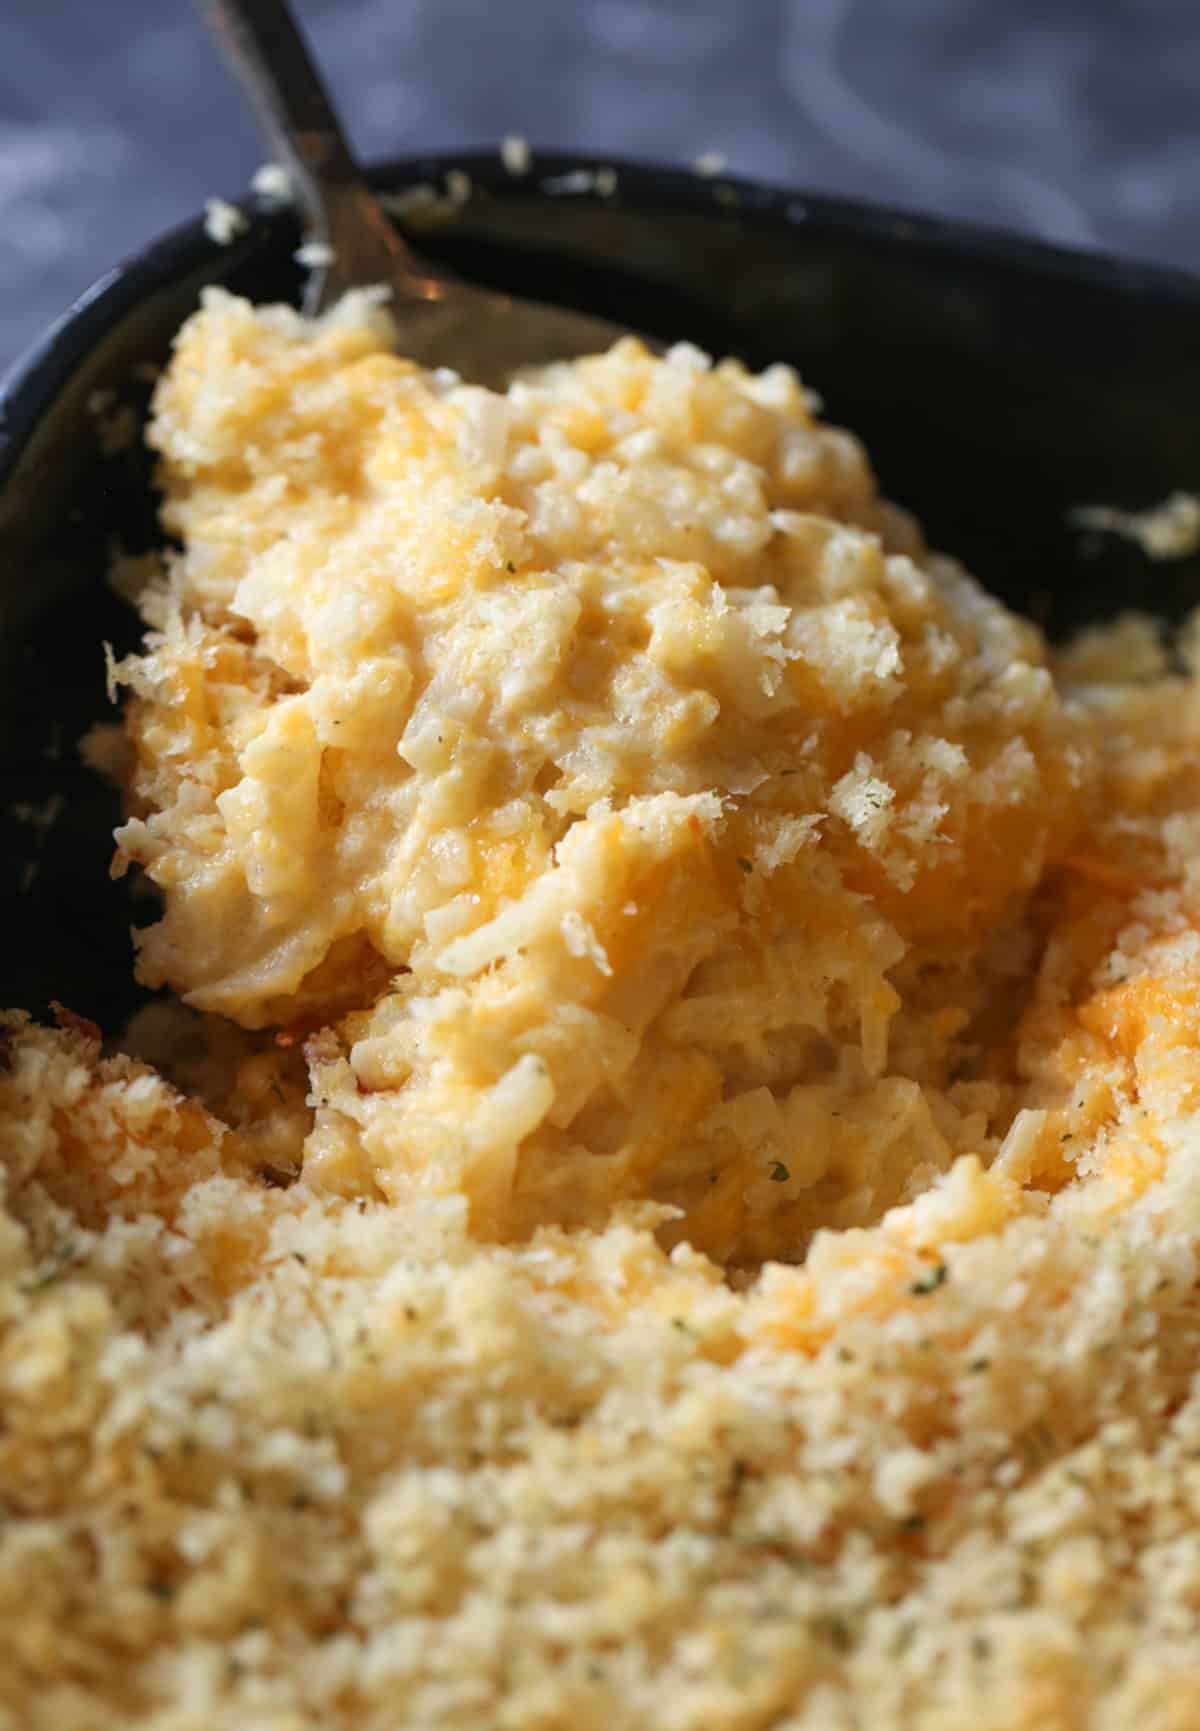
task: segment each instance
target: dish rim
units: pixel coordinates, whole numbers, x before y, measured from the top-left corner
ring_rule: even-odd
[[[810,232],[948,257],[1034,276],[1064,278],[1127,296],[1200,304],[1200,273],[1105,252],[1048,242],[1009,230],[750,178],[598,153],[532,149],[529,169],[518,173],[506,167],[500,150],[459,150],[389,158],[367,165],[372,184],[391,195],[424,184],[453,203],[450,177],[463,175],[490,199],[537,197],[647,210],[661,207],[803,235]],[[293,207],[250,190],[234,203],[250,225],[230,245],[208,235],[202,211],[161,233],[95,279],[0,376],[0,489],[5,485],[40,422],[71,377],[109,330],[156,292],[223,255],[231,266],[261,237],[264,223],[295,223]]]

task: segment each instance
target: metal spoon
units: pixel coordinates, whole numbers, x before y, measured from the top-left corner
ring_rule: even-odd
[[[356,163],[332,103],[286,0],[199,0],[232,67],[243,82],[272,144],[287,170],[311,237],[328,247],[331,261],[315,268],[306,288],[304,310],[311,316],[328,308],[348,289],[385,285],[391,290],[390,308],[399,326],[399,350],[426,366],[448,366],[477,383],[501,384],[519,368],[607,349],[626,330],[603,319],[486,290],[454,279],[413,252],[391,222]]]

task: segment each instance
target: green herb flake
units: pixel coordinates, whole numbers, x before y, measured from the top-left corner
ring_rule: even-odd
[[[737,863],[743,872],[749,874],[754,871],[753,862],[748,858],[744,856],[737,856]]]
[[[777,1160],[771,1162],[768,1168],[768,1176],[771,1182],[784,1183],[789,1181],[791,1176],[789,1168],[781,1161]]]
[[[910,1285],[910,1291],[913,1295],[922,1296],[932,1293],[948,1279],[948,1268],[943,1262],[932,1266]]]
[[[853,1643],[853,1639],[850,1628],[844,1618],[836,1615],[817,1617],[810,1626],[816,1634],[826,1639],[836,1652],[844,1654],[849,1651]]]
[[[51,1259],[25,1286],[25,1291],[29,1293],[41,1292],[62,1278],[74,1262],[78,1253],[78,1247],[74,1240],[67,1240],[55,1251]]]

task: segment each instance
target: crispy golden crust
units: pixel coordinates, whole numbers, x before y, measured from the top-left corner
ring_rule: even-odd
[[[0,1731],[917,1731],[1193,1731],[1199,1698],[1200,1144],[1200,708],[1195,680],[1169,671],[1154,632],[1132,620],[1081,642],[1060,662],[881,505],[854,442],[813,423],[796,380],[623,349],[495,400],[424,377],[389,355],[374,317],[346,311],[320,330],[216,296],[185,330],[156,405],[169,522],[187,549],[142,603],[156,634],[130,664],[131,817],[119,841],[165,891],[140,966],[196,1005],[145,1012],[116,1060],[72,1017],[55,1033],[7,1018],[0,1081]]]
[[[1080,1223],[1059,1201],[957,1245],[898,1221],[887,1242],[838,1233],[822,1240],[804,1276],[776,1266],[739,1296],[699,1257],[664,1258],[649,1229],[615,1223],[599,1234],[544,1232],[524,1247],[481,1247],[454,1202],[355,1203],[221,1173],[228,1137],[176,1148],[198,1176],[158,1212],[64,1206],[86,1141],[101,1194],[145,1156],[138,1129],[154,1123],[169,1166],[175,1095],[134,1066],[103,1067],[77,1037],[13,1025],[0,1117],[10,1196],[0,1220],[0,1472],[7,1512],[0,1538],[0,1724],[26,1731],[234,1731],[234,1727],[606,1726],[951,1728],[1189,1728],[1200,1677],[1194,1636],[1200,1407],[1193,1391],[1200,1186],[1194,1149],[1177,1145],[1165,1173],[1105,1222]]]

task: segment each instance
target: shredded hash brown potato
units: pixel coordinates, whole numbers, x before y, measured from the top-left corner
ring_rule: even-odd
[[[0,1081],[0,1728],[4,1731],[843,1731],[1191,1731],[1200,1721],[1200,713],[1190,629],[1171,651],[1136,617],[1087,635],[1059,657],[881,500],[857,442],[817,422],[795,375],[625,344],[490,393],[395,357],[386,316],[361,296],[316,325],[209,290],[157,388],[151,431],[176,552],[142,590],[145,652],[112,668],[125,730],[88,746],[127,790],[114,871],[138,866],[161,891],[161,917],[139,934],[139,977],[174,993],[138,1015],[114,1058],[69,1010],[53,1031],[7,1016]]]

